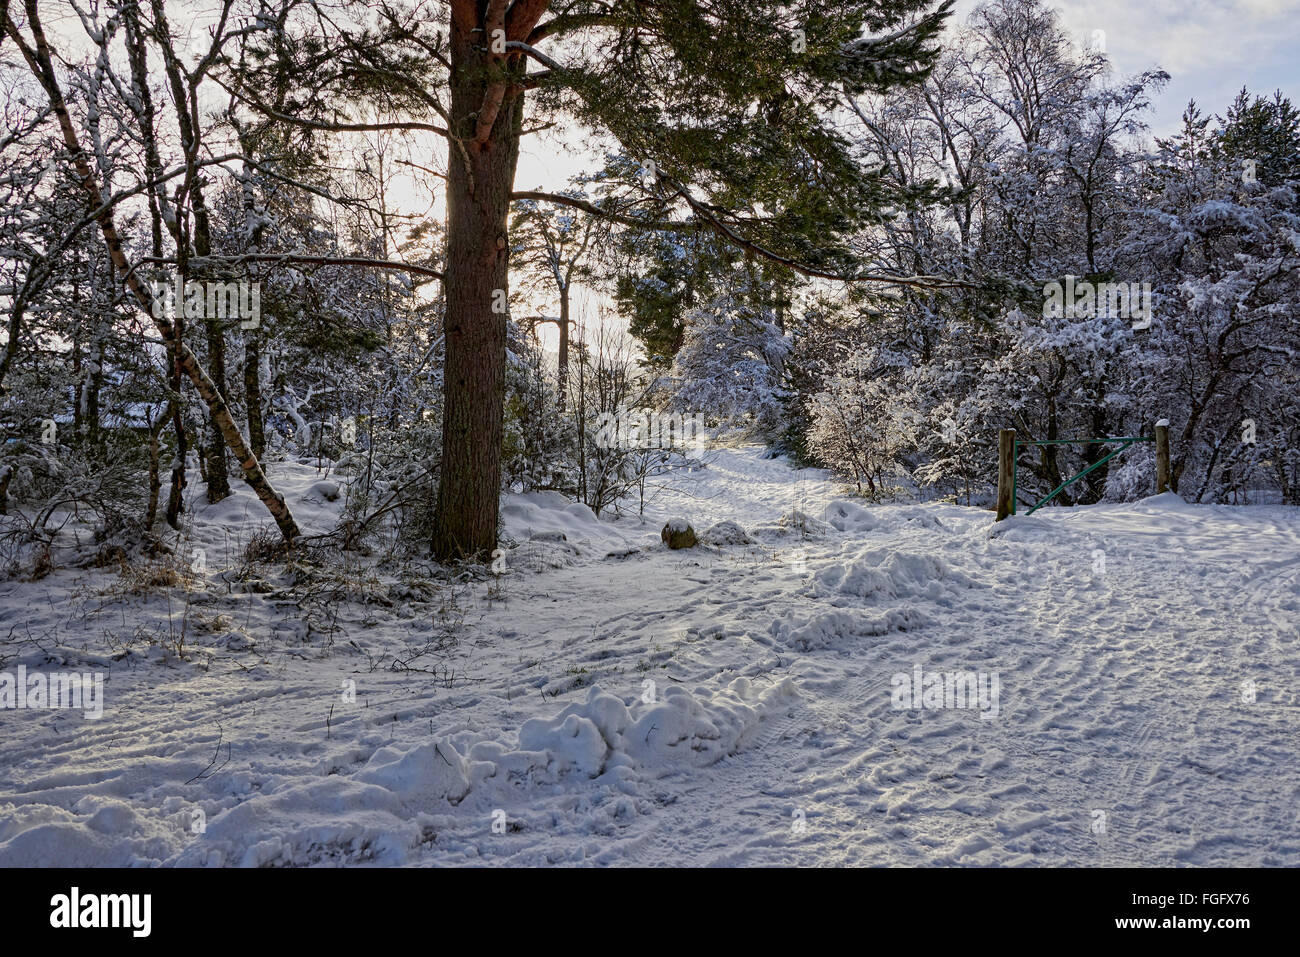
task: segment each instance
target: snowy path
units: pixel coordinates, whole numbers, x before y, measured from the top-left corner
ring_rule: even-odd
[[[308,627],[275,583],[237,595],[212,586],[189,598],[191,618],[225,616],[195,639],[188,663],[131,639],[178,616],[182,595],[132,597],[95,613],[84,571],[4,587],[0,636],[15,628],[2,667],[109,662],[108,712],[97,722],[69,712],[0,712],[0,863],[306,864],[310,863],[885,864],[1300,864],[1297,812],[1300,783],[1300,517],[1293,508],[1188,508],[1169,496],[1133,505],[1050,510],[993,527],[988,513],[946,505],[859,507],[819,471],[801,473],[748,449],[716,451],[709,468],[681,477],[650,506],[654,522],[596,523],[543,497],[519,497],[505,515],[515,539],[503,577],[417,603],[368,585],[386,604],[343,604],[337,620]],[[997,674],[998,715],[984,720],[976,709],[894,709],[890,678],[914,670]],[[754,542],[671,553],[658,544],[658,525],[677,513],[703,528],[726,518],[745,527]],[[530,531],[565,530],[569,542],[526,541]],[[810,517],[802,531],[780,521],[795,507]],[[343,681],[356,681],[356,704],[339,700]],[[206,830],[192,832],[195,808],[204,811]]]

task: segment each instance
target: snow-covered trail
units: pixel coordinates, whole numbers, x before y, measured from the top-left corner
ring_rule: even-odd
[[[1294,509],[1189,507],[1168,496],[1132,505],[1048,510],[993,526],[990,513],[947,505],[861,507],[826,477],[743,449],[714,451],[708,468],[678,477],[648,505],[654,521],[597,522],[548,496],[516,496],[503,513],[515,540],[501,578],[410,602],[390,588],[383,606],[343,603],[331,639],[312,629],[275,584],[241,594],[200,592],[192,607],[227,618],[192,662],[134,649],[117,661],[105,636],[165,621],[159,596],[69,615],[70,580],[7,587],[0,627],[50,637],[2,665],[56,658],[108,664],[109,711],[97,723],[67,712],[0,712],[0,863],[316,864],[1077,864],[1299,864],[1296,733],[1300,728],[1300,517]],[[895,709],[890,679],[927,672],[977,672],[999,678],[996,718],[972,709]],[[671,552],[658,543],[658,526],[679,514],[701,531],[721,519],[740,523],[752,542]],[[355,681],[356,703],[340,701],[342,682]]]

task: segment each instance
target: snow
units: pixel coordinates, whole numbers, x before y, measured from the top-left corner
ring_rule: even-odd
[[[131,866],[435,865],[464,864],[1300,865],[1294,801],[1300,770],[1294,743],[1300,706],[1300,514],[1292,507],[1192,506],[1170,493],[1133,503],[1045,509],[995,524],[989,511],[939,504],[868,506],[822,473],[746,447],[715,449],[650,499],[645,515],[601,516],[551,493],[508,494],[502,504],[504,564],[498,574],[448,576],[431,567],[398,568],[360,557],[317,598],[276,564],[246,568],[241,549],[264,519],[246,489],[214,507],[196,502],[182,553],[203,550],[206,568],[149,586],[144,570],[70,568],[67,543],[46,579],[0,583],[0,670],[69,668],[105,675],[103,718],[56,710],[0,711],[0,865]],[[995,710],[896,706],[890,685],[916,672],[997,676]],[[309,532],[327,531],[342,511],[346,477],[286,463],[271,476]],[[706,529],[697,548],[671,552],[658,539],[664,521],[681,516]]]
[[[736,522],[729,520],[725,520],[716,523],[705,530],[700,539],[707,544],[722,546],[751,544],[751,540],[743,528]]]

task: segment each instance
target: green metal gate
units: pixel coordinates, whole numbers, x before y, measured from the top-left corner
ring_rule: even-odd
[[[1013,452],[1011,514],[1018,514],[1018,455],[1020,446],[1111,444],[1118,443],[1119,447],[1072,477],[1067,480],[1026,511],[1026,515],[1031,514],[1051,500],[1063,490],[1136,443],[1155,441],[1154,437],[1143,436],[1131,437],[1021,441],[1018,436],[1014,439]]]

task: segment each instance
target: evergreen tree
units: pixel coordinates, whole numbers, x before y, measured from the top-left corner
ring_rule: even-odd
[[[237,86],[249,104],[260,108],[259,70],[283,75],[286,56],[299,85],[277,115],[324,128],[363,129],[359,106],[373,104],[447,138],[446,364],[443,451],[433,551],[439,559],[485,557],[496,543],[505,384],[509,263],[508,217],[523,127],[563,116],[612,135],[646,172],[646,188],[659,202],[647,215],[631,217],[649,228],[658,215],[704,226],[749,252],[812,274],[836,277],[863,275],[847,238],[864,224],[878,220],[889,199],[888,183],[857,163],[851,147],[829,117],[842,90],[881,92],[923,79],[938,53],[933,43],[951,7],[951,0],[854,0],[836,5],[721,0],[706,6],[689,1],[550,4],[549,0],[449,0],[438,23],[403,6],[383,5],[375,28],[347,29],[333,13],[315,16],[315,2],[281,0],[280,7],[304,14],[292,23],[268,14],[259,21],[275,36]]]

